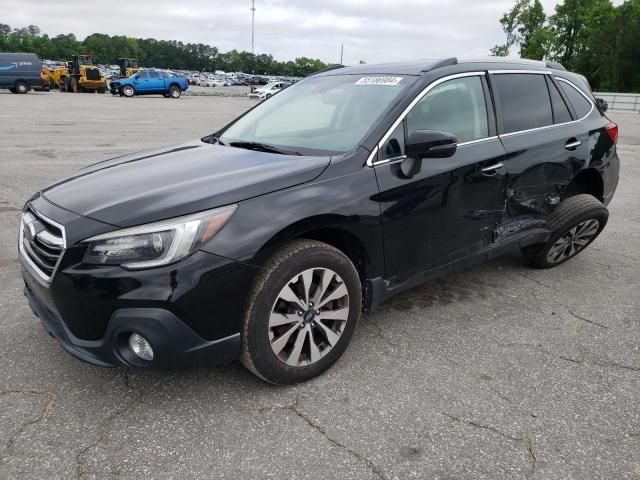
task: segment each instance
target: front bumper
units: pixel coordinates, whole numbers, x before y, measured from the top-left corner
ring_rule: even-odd
[[[30,208],[43,218],[61,228],[65,247],[51,277],[42,276],[23,250],[18,252],[25,284],[25,293],[33,310],[48,331],[71,355],[93,364],[103,366],[147,366],[168,369],[222,364],[237,358],[240,353],[239,334],[248,292],[259,269],[227,258],[201,251],[195,252],[178,263],[150,269],[130,271],[117,266],[84,265],[82,261],[86,247],[80,240],[103,232],[109,227],[94,220],[74,214],[38,197],[30,202]],[[140,361],[128,348],[128,338],[131,333],[139,333],[151,343],[156,354],[152,362]]]
[[[103,338],[93,341],[82,340],[73,335],[59,316],[45,306],[27,285],[23,291],[35,316],[39,317],[46,331],[71,355],[85,362],[102,367],[126,366],[131,367],[150,367],[168,370],[195,367],[221,365],[236,359],[240,353],[240,333],[213,341],[207,341],[200,337],[183,322],[170,312],[159,308],[132,308],[116,310],[111,317]],[[128,338],[133,333],[137,333],[145,337],[150,343],[154,351],[154,359],[150,362],[137,358],[128,347]]]

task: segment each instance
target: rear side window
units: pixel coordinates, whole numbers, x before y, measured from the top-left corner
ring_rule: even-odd
[[[572,118],[568,108],[565,102],[557,88],[553,83],[549,77],[547,80],[552,104],[554,123],[556,124],[568,122],[572,120]]]
[[[568,98],[576,113],[578,118],[582,118],[586,116],[590,111],[592,107],[590,102],[585,98],[586,97],[570,84],[562,79],[558,79],[559,84]]]
[[[492,81],[496,87],[502,112],[504,133],[508,133],[537,128],[553,125],[553,119],[551,103],[544,75],[538,74],[496,74],[492,76]]]

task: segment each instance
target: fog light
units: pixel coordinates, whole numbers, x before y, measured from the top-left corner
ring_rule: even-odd
[[[149,361],[153,360],[154,356],[153,350],[149,342],[142,336],[134,332],[129,338],[129,346],[134,354],[138,357],[144,360]]]

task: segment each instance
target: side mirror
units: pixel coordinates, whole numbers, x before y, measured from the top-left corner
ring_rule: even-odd
[[[405,149],[407,157],[413,158],[419,160],[423,158],[448,158],[455,154],[457,147],[457,138],[453,135],[443,132],[431,130],[417,130],[410,135],[407,141]]]

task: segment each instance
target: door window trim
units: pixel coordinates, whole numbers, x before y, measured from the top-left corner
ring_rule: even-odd
[[[449,75],[436,80],[427,85],[412,101],[398,117],[372,151],[366,162],[367,166],[372,167],[389,163],[389,160],[400,161],[399,158],[380,160],[374,160],[384,144],[393,132],[404,119],[414,106],[431,90],[437,86],[449,80],[475,76],[482,77],[486,76],[486,71],[473,71]],[[459,143],[458,147],[481,141],[486,141],[496,137],[489,137],[467,142]],[[487,100],[485,97],[485,105]],[[487,109],[490,107],[487,105]]]
[[[577,86],[569,80],[555,75],[553,71],[535,70],[490,70],[488,74],[540,74],[553,76],[557,80],[567,83],[573,87],[590,103],[591,107],[587,114],[580,118],[566,122],[546,126],[506,133],[498,133],[498,137],[509,137],[526,133],[542,131],[557,127],[560,127],[580,122],[587,118],[593,111],[595,105],[591,99]],[[501,106],[499,105],[500,110],[499,114],[502,115]]]

